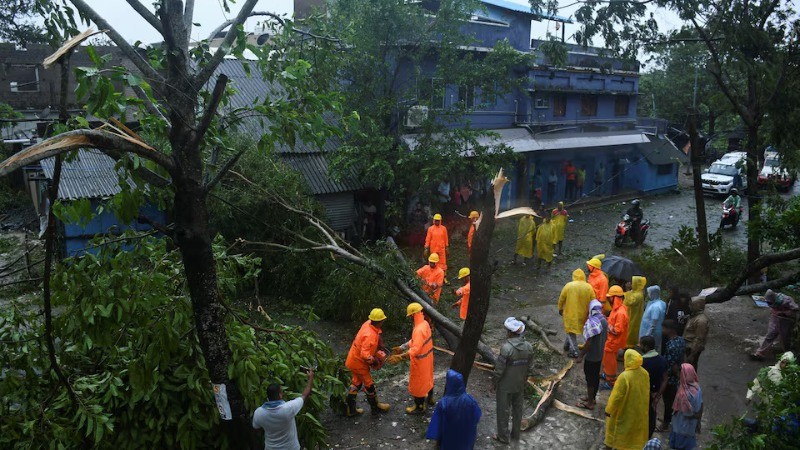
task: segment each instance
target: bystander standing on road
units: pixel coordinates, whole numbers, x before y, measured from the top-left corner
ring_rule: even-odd
[[[662,425],[658,427],[658,431],[667,431],[671,423],[672,417],[672,404],[675,398],[680,382],[680,368],[685,359],[685,354],[686,344],[684,338],[677,335],[677,323],[671,319],[666,319],[662,327],[663,331],[663,336],[666,341],[666,349],[664,356],[667,362],[667,384],[665,388],[663,396],[664,404],[664,415]]]
[[[580,399],[578,406],[590,410],[594,410],[596,403],[596,397],[599,387],[603,355],[608,333],[608,323],[603,313],[603,304],[599,301],[595,299],[590,302],[589,309],[589,315],[584,326],[583,334],[585,341],[584,345],[576,360],[576,364],[583,362],[585,379],[587,384],[587,396]]]
[[[280,384],[274,383],[268,386],[267,391],[268,401],[254,411],[252,423],[254,429],[264,429],[264,435],[265,449],[272,450],[300,450],[301,447],[299,443],[295,421],[295,417],[300,411],[312,392],[314,372],[309,369],[307,384],[300,397],[287,402],[283,398],[283,391]]]

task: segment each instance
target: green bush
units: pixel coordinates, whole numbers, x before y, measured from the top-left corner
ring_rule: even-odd
[[[0,448],[225,448],[229,448],[220,426],[209,378],[194,327],[191,304],[185,289],[179,253],[167,250],[165,240],[138,239],[123,251],[120,243],[101,246],[98,254],[71,259],[58,267],[53,279],[54,333],[57,339],[57,358],[78,398],[76,405],[52,373],[42,340],[43,325],[37,308],[19,301],[0,312],[0,341],[7,345],[0,356],[4,374],[0,379],[0,416]],[[230,316],[226,325],[233,357],[228,373],[238,384],[250,412],[264,402],[268,383],[279,382],[291,398],[303,389],[306,378],[300,366],[319,366],[315,392],[297,420],[301,442],[310,449],[324,444],[325,430],[316,418],[327,405],[327,396],[345,391],[341,361],[313,333],[275,324],[268,325],[286,334],[260,333]],[[227,298],[235,293],[236,280],[244,282],[258,273],[258,259],[224,254],[225,243],[218,239],[214,244],[219,263],[220,288]]]
[[[791,364],[783,370],[783,379],[778,383],[772,382],[766,375],[767,368],[762,369],[758,376],[762,391],[759,401],[754,408],[755,412],[756,426],[754,430],[747,429],[739,418],[734,418],[730,423],[717,426],[713,430],[713,441],[708,449],[715,450],[783,450],[796,449],[800,436],[800,367],[796,364]]]

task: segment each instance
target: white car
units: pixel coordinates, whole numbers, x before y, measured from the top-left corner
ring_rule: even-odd
[[[724,157],[711,165],[701,176],[702,184],[702,188],[705,193],[717,195],[729,195],[732,188],[737,188],[741,193],[747,189],[747,180],[744,171],[737,162],[741,160],[725,159]]]

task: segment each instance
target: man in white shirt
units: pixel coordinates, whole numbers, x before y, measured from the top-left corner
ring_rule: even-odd
[[[283,393],[280,385],[273,383],[267,388],[268,401],[254,411],[252,425],[254,429],[264,429],[265,450],[301,450],[297,434],[295,416],[300,412],[306,399],[310,396],[312,389],[314,374],[310,369],[308,373],[308,382],[300,397],[287,402],[283,400]]]

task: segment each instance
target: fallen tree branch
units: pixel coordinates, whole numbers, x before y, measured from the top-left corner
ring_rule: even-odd
[[[752,275],[764,268],[774,264],[800,259],[800,247],[783,252],[762,255],[751,263],[741,272],[724,288],[718,290],[706,297],[706,303],[721,303],[729,300],[736,295],[740,288],[749,278]],[[757,286],[763,283],[758,283],[750,286]],[[758,290],[750,292],[760,292]]]
[[[473,363],[473,367],[486,371],[490,372],[494,372],[495,365],[476,361]],[[433,348],[438,351],[445,353],[451,356],[455,355],[455,352],[438,346],[434,346]]]
[[[526,431],[536,426],[543,418],[548,407],[552,404],[555,399],[555,394],[560,383],[569,371],[574,366],[574,361],[571,360],[562,368],[560,372],[553,377],[549,377],[544,380],[551,378],[547,388],[544,392],[533,413],[529,416],[523,419],[523,425],[522,430]],[[538,384],[533,378],[528,378],[528,384],[538,388]]]
[[[742,287],[735,292],[734,296],[746,295],[763,292],[769,289],[778,289],[797,282],[800,281],[800,271],[787,276],[762,283],[753,284]]]
[[[553,402],[553,406],[558,409],[562,411],[577,415],[588,419],[604,423],[604,420],[601,419],[594,416],[586,410],[581,409],[564,403],[556,399]]]
[[[34,278],[18,280],[4,283],[0,284],[0,288],[2,288],[13,285],[25,283],[30,282],[37,282],[42,281],[42,277],[37,277],[39,278]]]
[[[548,331],[541,326],[528,316],[525,316],[520,318],[527,327],[537,332],[540,336],[547,348],[560,355],[564,354],[563,350],[554,345],[548,338]]]

